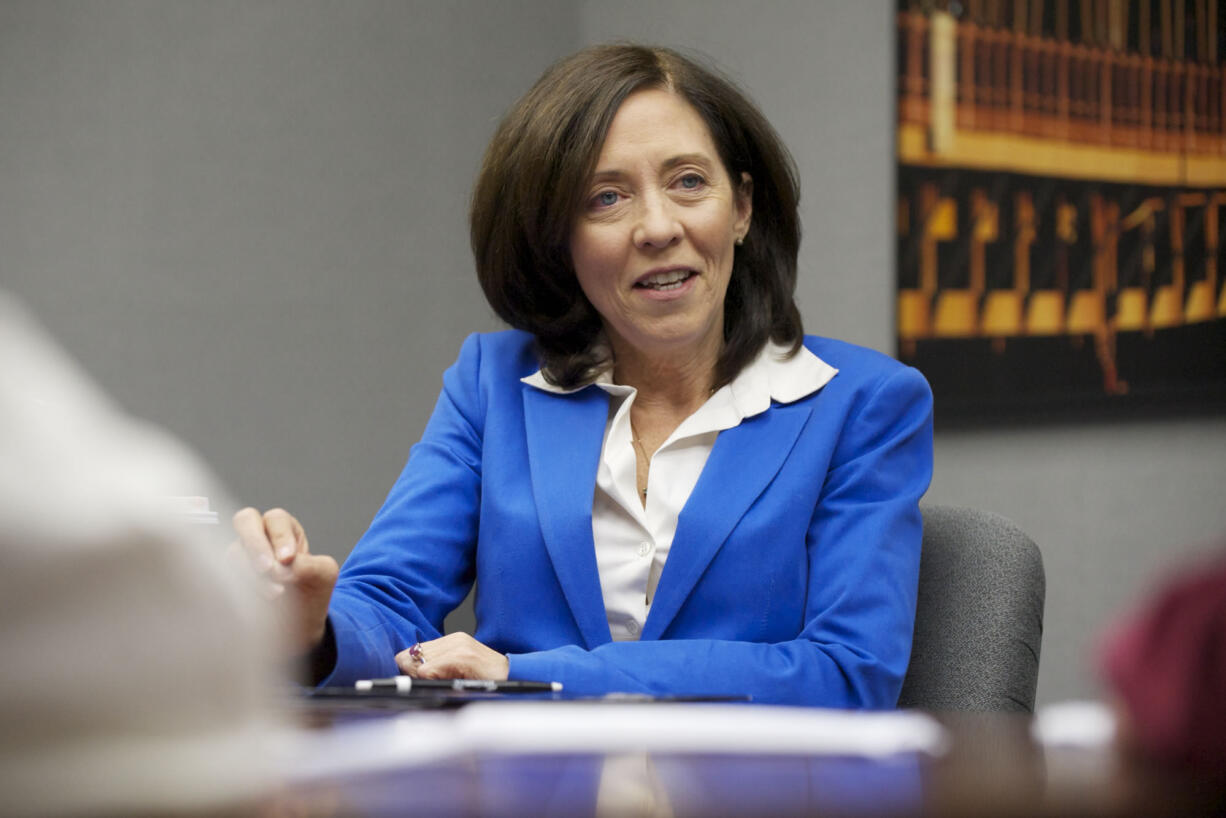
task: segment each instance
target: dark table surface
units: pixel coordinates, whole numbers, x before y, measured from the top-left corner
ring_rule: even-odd
[[[942,755],[910,753],[882,758],[792,755],[675,754],[671,753],[547,754],[468,753],[435,762],[330,777],[286,787],[261,805],[256,814],[282,816],[601,816],[606,815],[683,816],[829,815],[834,816],[1177,816],[1226,815],[1226,771],[1170,771],[1104,745],[1088,748],[1045,748],[1032,740],[1030,716],[993,713],[934,714],[949,729],[951,748]],[[363,720],[413,715],[388,706],[332,705],[308,706],[300,716],[315,729],[328,730]]]

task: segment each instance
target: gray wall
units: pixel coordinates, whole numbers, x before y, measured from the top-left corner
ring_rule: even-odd
[[[242,502],[264,507],[283,505],[302,517],[315,549],[345,556],[381,502],[433,407],[444,370],[467,332],[497,327],[473,276],[466,229],[467,192],[500,113],[577,37],[578,14],[568,2],[366,2],[109,0],[103,3],[30,1],[0,3],[0,285],[19,293],[96,377],[128,408],[174,430],[201,450]]]
[[[808,329],[886,350],[892,349],[892,2],[797,1],[762,4],[676,0],[616,4],[546,0],[527,2],[174,2],[119,0],[103,3],[29,1],[0,4],[0,285],[22,296],[81,361],[125,406],[174,430],[201,450],[244,503],[290,507],[305,521],[314,548],[343,558],[377,507],[429,415],[443,370],[466,332],[497,327],[472,277],[464,219],[469,186],[496,118],[551,60],[589,42],[631,37],[704,50],[753,93],[796,154],[804,186],[801,302]],[[1050,585],[1040,702],[1096,693],[1086,653],[1109,616],[1171,563],[1207,546],[1226,530],[1226,419],[987,429],[939,435],[932,501],[991,508],[1020,522],[1044,548]]]

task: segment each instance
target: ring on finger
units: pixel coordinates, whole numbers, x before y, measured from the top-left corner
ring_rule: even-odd
[[[413,661],[419,664],[424,664],[425,662],[420,642],[413,644],[408,650],[408,652]]]

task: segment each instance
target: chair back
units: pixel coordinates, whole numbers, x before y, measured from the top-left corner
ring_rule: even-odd
[[[1033,711],[1038,674],[1045,595],[1045,579],[1040,550],[1012,521],[981,510],[943,506],[925,506],[917,611],[911,657],[898,705],[940,711]]]

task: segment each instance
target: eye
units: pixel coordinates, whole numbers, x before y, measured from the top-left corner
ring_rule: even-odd
[[[698,190],[706,184],[705,178],[696,173],[687,173],[678,179],[678,185],[685,190]]]
[[[620,196],[616,191],[610,190],[605,190],[594,195],[589,201],[590,206],[594,208],[605,208],[610,207],[618,203]]]

